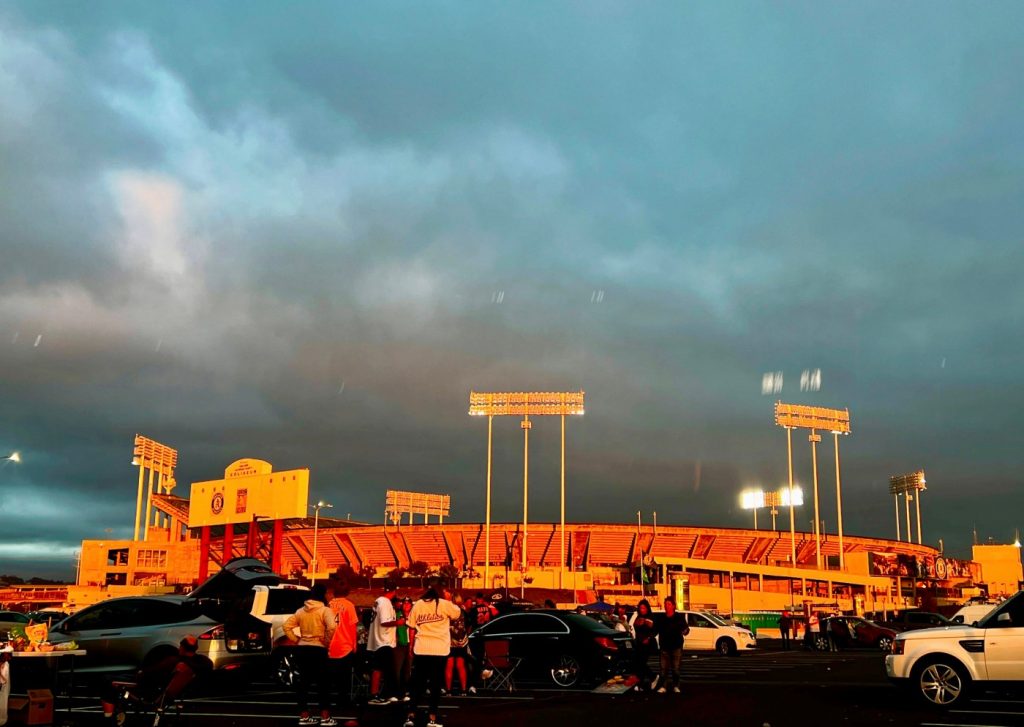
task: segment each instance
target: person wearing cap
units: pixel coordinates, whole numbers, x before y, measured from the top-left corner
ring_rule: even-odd
[[[11,688],[10,662],[13,652],[13,648],[8,645],[0,649],[0,725],[6,725],[8,718],[8,702]]]
[[[328,605],[337,618],[337,627],[328,647],[328,669],[330,673],[330,681],[334,682],[338,693],[337,704],[339,710],[349,709],[353,706],[352,693],[352,676],[355,663],[358,637],[357,632],[358,618],[354,604],[348,599],[350,587],[346,579],[340,578],[328,584],[327,591]],[[352,718],[344,722],[344,727],[358,727],[358,719]],[[319,724],[329,726],[336,723],[331,717],[326,722],[322,718]]]
[[[398,701],[396,694],[397,676],[395,672],[396,663],[394,654],[397,643],[396,627],[405,621],[397,616],[393,603],[397,590],[392,581],[386,581],[383,587],[383,593],[375,601],[372,620],[368,635],[367,648],[370,653],[373,667],[371,677],[369,705],[382,705]]]
[[[332,641],[338,623],[333,611],[326,604],[326,592],[323,584],[316,584],[310,588],[310,596],[305,602],[284,624],[284,634],[295,643],[292,648],[296,667],[295,685],[299,712],[299,725],[336,725],[330,714],[330,684],[326,671],[328,654],[327,647]],[[309,686],[317,683],[320,700],[321,716],[317,718],[310,715],[308,703]]]

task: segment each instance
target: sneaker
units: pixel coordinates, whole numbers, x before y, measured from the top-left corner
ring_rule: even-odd
[[[368,705],[379,706],[390,704],[388,700],[378,695],[368,700]]]
[[[476,695],[477,691],[475,687],[471,686],[468,690],[468,694],[472,695]]]
[[[673,692],[677,694],[681,693],[681,690],[679,686],[677,685],[673,687]]]
[[[319,724],[322,727],[333,727],[338,724],[336,720],[330,716],[325,717],[321,717]]]
[[[298,721],[298,725],[318,725],[320,722],[319,718],[310,716],[301,717]]]
[[[657,688],[657,693],[660,694],[664,694],[667,692],[666,688],[664,686]]]
[[[385,700],[387,704],[388,703],[396,703],[400,700],[395,696],[391,696]]]
[[[426,727],[443,727],[443,723],[442,723],[435,717],[429,717]]]
[[[403,727],[415,727],[415,715],[408,715],[404,723],[403,722]]]
[[[411,701],[411,697],[407,692],[402,698],[402,702],[407,703]]]
[[[656,688],[658,681],[658,677],[656,677],[651,680],[650,685],[650,689],[654,690]]]

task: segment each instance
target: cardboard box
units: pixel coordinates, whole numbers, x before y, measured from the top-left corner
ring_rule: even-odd
[[[47,689],[31,689],[27,691],[27,696],[16,696],[12,695],[9,699],[9,723],[31,725],[51,725],[53,721],[53,696],[51,691]]]

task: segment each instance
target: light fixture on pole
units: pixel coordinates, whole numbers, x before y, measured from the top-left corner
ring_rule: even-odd
[[[803,505],[803,497],[802,488],[794,487],[791,492],[788,487],[784,487],[777,491],[744,490],[741,494],[741,509],[754,510],[754,529],[757,530],[757,510],[765,507],[770,508],[770,513],[772,517],[772,530],[776,531],[776,518],[779,507],[787,507],[791,509]]]
[[[490,517],[492,461],[492,429],[494,416],[522,416],[521,428],[524,432],[524,471],[523,475],[524,491],[522,538],[520,542],[522,554],[521,567],[525,577],[527,565],[529,433],[532,426],[529,416],[560,416],[562,421],[561,492],[561,515],[560,519],[561,561],[559,572],[560,586],[562,575],[566,566],[565,539],[565,416],[582,416],[584,412],[584,392],[497,392],[487,393],[471,391],[469,415],[488,417],[488,438],[485,527],[485,551],[484,580],[487,588],[491,588],[489,572],[490,564]]]
[[[848,409],[835,409],[788,404],[777,402],[775,406],[775,421],[776,425],[786,428],[790,467],[792,473],[792,461],[791,428],[802,428],[810,430],[809,440],[812,446],[812,462],[814,481],[815,518],[814,523],[817,567],[821,568],[822,564],[820,542],[820,518],[818,506],[817,467],[816,445],[822,439],[816,431],[821,430],[832,432],[835,436],[837,485],[837,507],[838,533],[842,533],[841,487],[839,477],[838,434],[848,434],[850,430],[850,418]],[[841,569],[845,562],[842,544],[840,544],[839,556]]]
[[[134,540],[138,541],[142,525],[142,539],[147,540],[151,521],[156,526],[160,516],[151,505],[154,492],[154,475],[156,475],[156,494],[170,494],[176,485],[174,477],[174,470],[177,464],[178,451],[146,437],[136,434],[134,442],[132,465],[139,466],[138,489],[134,536]],[[148,470],[148,493],[143,500],[144,476]]]
[[[905,499],[907,542],[912,542],[913,536],[911,527],[910,508],[911,499],[915,500],[917,515],[917,526],[918,544],[922,543],[921,521],[920,514],[920,493],[927,489],[924,469],[915,472],[891,477],[889,491],[894,497],[896,516],[897,541],[901,540],[900,527],[899,497],[902,493]]]
[[[20,453],[15,451],[8,455],[0,459],[6,461],[10,461],[16,463],[21,463],[21,457]]]
[[[314,540],[311,565],[310,583],[315,583],[317,574],[319,569],[317,554],[318,548],[318,530],[319,514],[321,509],[325,508],[332,509],[333,505],[322,500],[310,507],[315,511],[314,522]]]

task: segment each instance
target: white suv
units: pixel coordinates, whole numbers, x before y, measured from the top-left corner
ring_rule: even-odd
[[[886,675],[896,683],[908,685],[931,705],[946,708],[963,703],[967,699],[972,682],[1011,682],[1024,683],[1024,590],[993,610],[973,626],[951,626],[900,633],[893,642],[892,651],[886,658]]]

